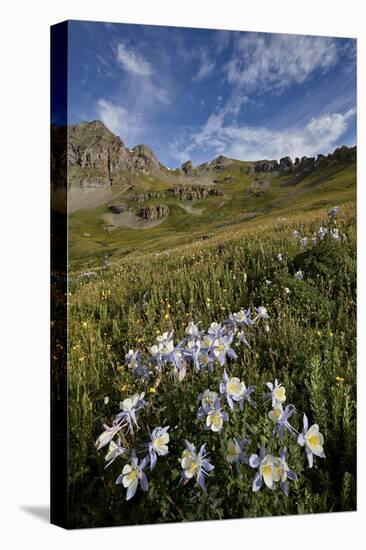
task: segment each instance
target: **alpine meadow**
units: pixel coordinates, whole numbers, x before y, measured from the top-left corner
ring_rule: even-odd
[[[52,192],[55,206],[67,194],[67,272],[53,270],[52,364],[54,401],[62,393],[59,383],[61,363],[66,362],[67,392],[67,528],[77,528],[349,511],[356,510],[356,132],[355,39],[69,21],[68,117],[66,126],[54,115],[52,122]],[[67,340],[60,338],[59,315],[67,310]],[[60,280],[67,280],[66,292],[60,292]]]

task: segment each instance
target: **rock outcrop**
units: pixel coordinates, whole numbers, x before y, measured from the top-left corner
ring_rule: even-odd
[[[184,173],[187,176],[192,175],[193,171],[193,165],[191,160],[188,160],[181,165],[181,169]]]
[[[142,202],[149,199],[154,198],[159,198],[165,196],[159,192],[147,192],[145,193],[141,193],[126,195],[124,195],[124,199],[131,201]]]
[[[160,204],[156,205],[151,205],[141,208],[138,212],[138,216],[146,220],[151,221],[161,218],[166,217],[170,214],[170,210],[168,206]]]
[[[279,168],[280,172],[292,172],[293,170],[293,166],[292,159],[288,156],[281,158],[279,164]]]
[[[297,174],[310,172],[321,163],[328,166],[340,160],[347,162],[354,162],[356,159],[356,147],[350,148],[346,146],[336,148],[334,152],[327,155],[318,154],[317,158],[304,156],[300,158],[296,157],[294,161],[288,156],[281,158],[279,162],[276,160],[265,160],[257,161],[254,166],[255,173],[279,171],[281,173],[292,173]]]
[[[151,149],[145,145],[136,145],[132,150],[128,149],[120,138],[112,133],[101,121],[96,120],[92,122],[84,122],[77,125],[69,126],[67,130],[67,155],[68,177],[69,183],[82,187],[98,187],[129,182],[133,176],[141,173],[150,174],[159,173],[163,167],[158,160]]]
[[[257,172],[270,172],[275,171],[279,169],[279,164],[277,160],[264,160],[256,162],[256,163],[254,167],[254,171]]]
[[[126,205],[118,205],[114,204],[108,206],[109,210],[115,214],[119,214],[125,212],[127,209]]]
[[[136,169],[144,171],[145,170],[149,172],[158,172],[161,166],[158,160],[152,150],[146,145],[141,144],[135,146],[131,151],[131,159],[134,164]]]
[[[223,195],[223,191],[216,188],[212,188],[204,185],[179,185],[169,190],[169,191],[182,200],[195,200],[204,198],[210,195],[217,196]]]

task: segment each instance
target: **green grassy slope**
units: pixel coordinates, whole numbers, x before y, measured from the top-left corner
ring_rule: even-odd
[[[338,243],[331,238],[303,250],[291,232],[296,229],[310,237],[322,225],[329,224],[325,210],[311,211],[315,200],[303,199],[308,212],[257,224],[232,226],[217,233],[211,240],[188,245],[159,254],[128,255],[116,266],[89,281],[73,279],[70,287],[68,368],[69,398],[69,495],[70,527],[199,520],[352,510],[356,509],[356,379],[355,212],[353,206],[342,207],[336,226],[348,239]],[[213,320],[221,320],[240,307],[266,306],[270,315],[267,331],[261,323],[253,332],[250,349],[238,347],[238,362],[229,361],[229,372],[256,386],[257,409],[245,406],[245,415],[230,413],[230,421],[221,434],[208,433],[197,419],[197,395],[206,388],[218,388],[223,369],[198,375],[191,369],[181,384],[166,370],[155,391],[149,391],[157,382],[154,374],[148,382],[136,380],[125,366],[125,354],[130,349],[141,349],[144,356],[159,333],[174,330],[174,337],[179,341],[189,320],[200,321],[205,330]],[[129,502],[125,502],[125,491],[114,483],[126,460],[122,457],[105,471],[104,452],[98,453],[93,446],[104,422],[110,423],[119,401],[137,392],[145,391],[148,407],[139,417],[140,432],[126,438],[125,445],[141,450],[141,444],[148,439],[147,427],[171,425],[171,438],[168,457],[160,457],[155,471],[146,471],[149,481],[149,493],[140,492]],[[247,454],[257,452],[260,441],[276,454],[281,445],[287,446],[289,465],[299,474],[299,481],[291,483],[289,497],[264,488],[258,493],[252,493],[253,470],[246,465],[241,466],[242,478],[235,475],[225,460],[228,438],[238,435],[249,437]],[[307,413],[311,423],[316,422],[324,435],[326,459],[316,459],[316,467],[308,470],[304,452],[287,433],[283,442],[277,442],[273,436],[268,410],[261,397],[266,382],[278,378],[286,387],[287,403],[295,403],[297,411],[290,421],[300,431],[303,411]],[[180,468],[178,459],[184,446],[184,439],[200,444],[206,441],[215,469],[207,481],[207,493],[203,495],[193,483],[177,485]],[[300,268],[306,273],[303,281],[297,281],[293,275]],[[184,225],[184,214],[179,209],[176,223]],[[255,422],[257,410],[262,415],[260,425]],[[119,235],[132,245],[132,236]],[[279,252],[283,252],[283,262],[276,259]],[[163,236],[163,225],[158,228]]]
[[[165,178],[143,175],[134,182],[134,193],[157,191],[164,193],[164,197],[149,199],[143,202],[125,201],[128,207],[135,211],[146,205],[162,203],[168,205],[171,211],[170,215],[157,226],[146,229],[133,229],[123,226],[115,227],[109,234],[106,230],[102,216],[109,212],[107,205],[92,209],[76,211],[69,216],[69,257],[72,270],[96,268],[102,264],[106,254],[117,260],[129,254],[145,253],[154,250],[159,251],[208,236],[212,236],[226,228],[254,225],[277,217],[356,200],[356,163],[338,163],[329,167],[320,166],[298,182],[294,182],[294,176],[248,175],[249,163],[234,161],[219,173],[215,187],[224,192],[223,196],[209,196],[201,200],[191,201],[182,201],[169,192],[175,177]],[[261,192],[250,192],[250,188],[258,186],[258,180],[262,180],[264,184]],[[197,209],[195,214],[182,209],[184,205]],[[189,183],[199,183],[200,179],[192,178]],[[227,176],[232,176],[232,182],[224,181]]]

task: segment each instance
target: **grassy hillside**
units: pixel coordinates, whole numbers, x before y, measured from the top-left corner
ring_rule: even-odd
[[[336,225],[328,219],[323,204],[343,202],[354,197],[354,166],[326,174],[326,181],[316,184],[314,175],[298,183],[304,192],[286,188],[286,178],[276,177],[262,196],[245,198],[245,188],[251,185],[247,175],[242,174],[239,183],[220,185],[225,192],[225,202],[220,206],[221,197],[211,197],[193,206],[203,209],[202,218],[183,211],[174,197],[167,202],[173,213],[163,224],[143,232],[118,228],[106,237],[98,217],[103,209],[71,215],[70,250],[73,266],[95,265],[105,251],[113,251],[118,262],[89,281],[73,278],[70,285],[68,378],[69,382],[69,502],[72,527],[240,517],[350,510],[356,508],[356,323],[355,210],[352,204],[342,206]],[[218,390],[224,368],[216,364],[214,370],[197,373],[191,368],[180,382],[168,367],[159,375],[152,367],[149,380],[135,379],[124,358],[129,349],[139,349],[145,359],[158,334],[173,330],[175,342],[183,339],[188,321],[200,322],[205,331],[212,322],[228,319],[229,313],[256,306],[266,306],[270,319],[258,322],[250,332],[250,348],[235,345],[238,358],[225,363],[230,374],[258,387],[253,395],[258,407],[244,406],[244,411],[227,409],[230,418],[220,434],[205,429],[197,417],[197,395],[207,388]],[[146,470],[150,488],[146,494],[140,490],[126,503],[124,487],[114,484],[128,458],[120,457],[105,471],[103,454],[96,451],[94,443],[104,423],[110,425],[122,399],[144,390],[147,406],[138,413],[139,431],[122,437],[124,446],[142,451],[142,444],[149,439],[148,428],[170,425],[169,455],[160,457],[154,471]],[[276,454],[284,444],[288,449],[288,462],[299,478],[291,483],[289,497],[265,487],[258,493],[251,491],[255,471],[247,464],[241,465],[239,478],[226,459],[229,437],[248,437],[247,454],[256,453],[260,442]],[[269,406],[261,400],[266,383],[277,378],[286,388],[287,402],[297,406],[291,422],[299,432],[302,428],[302,414],[306,411],[310,424],[317,423],[324,438],[325,459],[315,457],[315,468],[308,468],[304,451],[287,432],[281,443],[272,434],[273,425],[268,416]],[[192,482],[178,485],[182,466],[178,461],[187,439],[198,446],[205,442],[215,469],[206,481],[208,492],[204,493]],[[310,240],[321,226],[336,227],[347,238],[339,241],[329,236],[313,245]],[[294,228],[310,239],[304,249],[292,235]],[[210,240],[193,242],[202,234],[213,234]],[[294,276],[300,269],[305,276],[301,281]],[[80,239],[81,232],[90,232],[91,238]],[[252,212],[255,217],[248,222],[242,218]],[[154,180],[147,183],[158,187],[164,183]]]
[[[252,164],[233,160],[216,177],[215,187],[223,192],[223,196],[209,196],[201,200],[183,201],[176,197],[169,191],[175,180],[175,175],[150,176],[142,175],[134,180],[133,193],[153,191],[163,193],[164,197],[137,202],[126,200],[127,192],[116,194],[115,201],[124,201],[129,209],[133,212],[146,205],[162,203],[168,205],[172,213],[157,226],[144,229],[134,229],[122,225],[113,227],[107,233],[105,218],[109,211],[107,204],[91,209],[79,210],[70,214],[69,237],[69,258],[72,271],[99,268],[103,263],[107,254],[115,262],[128,255],[162,250],[205,237],[211,237],[226,228],[255,226],[276,218],[355,200],[356,190],[356,163],[340,162],[330,166],[321,165],[298,181],[291,175],[263,174],[251,175],[247,172]],[[201,184],[203,177],[199,176],[186,179],[189,184]],[[233,178],[229,182],[224,178]]]

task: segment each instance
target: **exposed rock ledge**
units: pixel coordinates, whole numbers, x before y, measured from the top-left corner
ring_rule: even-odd
[[[160,204],[156,205],[151,205],[141,208],[138,212],[138,216],[146,220],[150,221],[169,216],[170,210],[168,206]]]
[[[172,188],[169,191],[182,200],[193,200],[205,198],[209,195],[222,196],[224,191],[214,188],[210,188],[204,185],[189,185],[191,186],[183,185],[179,185]]]

